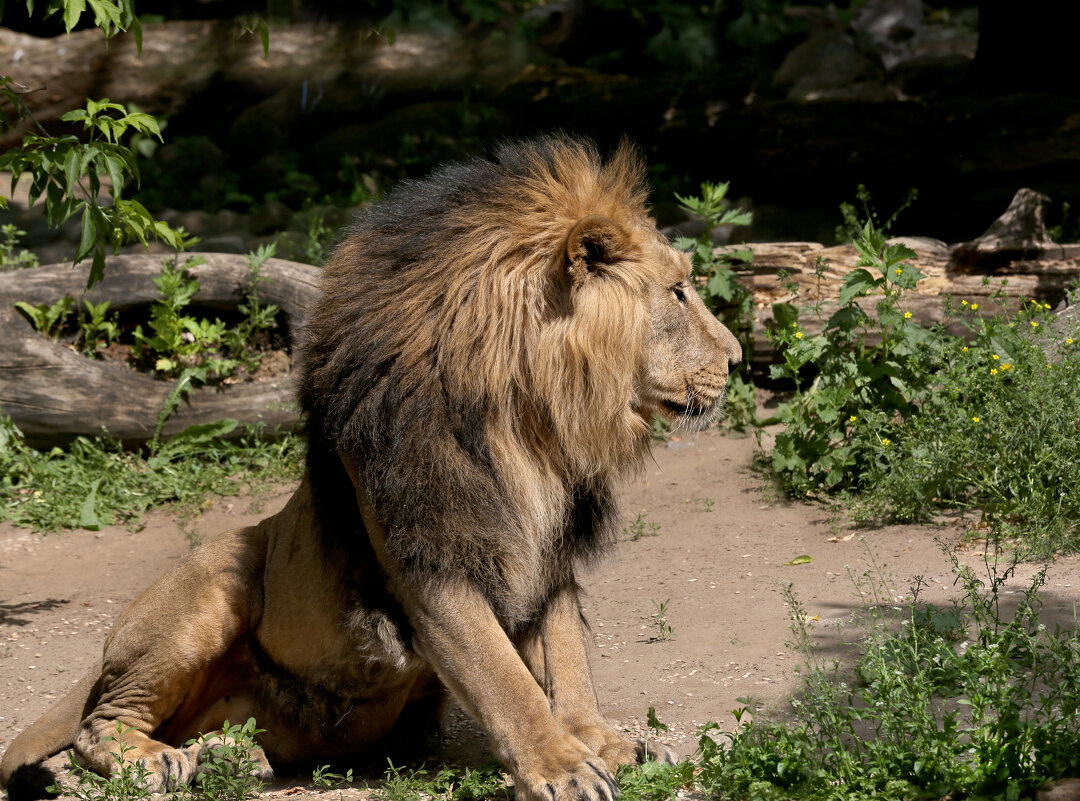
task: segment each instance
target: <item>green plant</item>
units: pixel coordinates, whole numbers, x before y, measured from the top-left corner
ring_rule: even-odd
[[[132,131],[161,138],[157,122],[151,115],[129,110],[120,104],[87,99],[85,108],[68,112],[60,117],[63,122],[82,124],[86,142],[71,134],[54,137],[43,131],[26,135],[20,146],[0,155],[0,169],[11,171],[14,186],[21,174],[29,173],[32,177],[29,195],[31,206],[41,197],[49,223],[56,227],[77,214],[81,220],[81,237],[73,258],[74,265],[89,257],[92,263],[87,282],[88,289],[100,281],[104,273],[106,249],[110,247],[115,254],[127,242],[136,240],[146,245],[149,237],[154,237],[175,248],[180,245],[177,233],[165,223],[154,219],[140,203],[122,196],[129,181],[137,185],[139,173],[134,153],[120,141]],[[102,198],[103,179],[107,179],[110,202]],[[81,3],[71,2],[66,8],[74,8]],[[7,97],[13,97],[23,107],[12,90]]]
[[[353,783],[354,779],[353,774],[353,770],[350,768],[343,774],[332,772],[329,765],[316,766],[313,770],[311,784],[320,789],[327,790],[339,788]]]
[[[97,350],[109,346],[117,340],[120,334],[120,330],[116,314],[108,315],[110,305],[110,301],[104,301],[98,304],[94,304],[84,298],[85,312],[80,319],[80,336],[82,340],[82,350],[86,355],[91,356],[95,355]]]
[[[4,224],[0,229],[0,235],[3,239],[0,243],[0,272],[19,269],[39,267],[39,261],[36,255],[25,249],[16,250],[22,237],[26,236],[26,231],[21,230],[15,224]]]
[[[836,242],[845,243],[860,237],[865,220],[883,233],[888,234],[899,215],[908,208],[917,200],[918,192],[917,188],[910,188],[901,204],[885,221],[881,222],[878,214],[871,204],[869,191],[865,185],[859,184],[856,191],[856,197],[861,206],[861,212],[854,204],[843,202],[839,207],[844,222],[836,228]]]
[[[187,786],[179,795],[195,801],[245,801],[258,795],[264,783],[256,775],[260,765],[253,757],[253,752],[257,747],[255,738],[265,730],[258,728],[254,718],[249,718],[244,724],[232,724],[226,719],[220,732],[190,741],[188,745],[199,743],[202,747],[199,757],[199,769],[195,784]]]
[[[630,541],[637,541],[645,537],[649,537],[658,536],[660,531],[660,525],[654,521],[648,521],[646,513],[638,513],[634,522],[627,527],[623,528],[623,533]]]
[[[25,314],[38,332],[45,338],[54,342],[58,341],[69,317],[72,313],[74,308],[74,300],[69,296],[65,296],[51,305],[47,304],[39,304],[35,306],[23,301],[16,302],[15,307]]]
[[[656,610],[653,621],[656,632],[655,641],[667,641],[675,638],[675,629],[669,623],[666,616],[669,599],[662,602],[652,601],[653,605]]]
[[[727,325],[746,347],[752,345],[753,293],[738,281],[736,265],[749,263],[752,259],[752,251],[747,250],[717,255],[712,238],[713,229],[722,225],[749,225],[753,214],[730,206],[726,199],[729,183],[701,183],[701,193],[699,197],[676,195],[681,206],[687,211],[699,216],[705,225],[702,231],[696,238],[680,237],[673,242],[676,248],[690,251],[696,287],[707,307]]]
[[[75,784],[50,787],[50,791],[83,801],[144,801],[149,795],[145,788],[148,775],[147,769],[138,760],[127,760],[126,755],[135,748],[125,744],[123,738],[131,729],[116,721],[116,735],[103,738],[118,743],[117,753],[113,754],[114,768],[106,778],[78,763],[71,752],[68,753],[68,767]]]
[[[856,245],[860,256],[857,269],[849,273],[839,293],[839,307],[823,324],[822,334],[807,337],[798,320],[804,309],[791,303],[774,304],[775,328],[768,334],[785,361],[770,368],[773,380],[788,379],[794,384],[795,396],[780,407],[775,418],[787,426],[777,437],[771,456],[771,466],[789,490],[800,494],[853,487],[880,461],[893,440],[883,432],[895,421],[901,422],[915,414],[927,388],[927,354],[934,349],[933,336],[941,336],[916,324],[903,306],[906,294],[924,274],[906,261],[916,255],[903,244],[887,244],[883,235],[867,223]],[[869,316],[857,302],[863,295],[876,294],[876,317]],[[816,373],[808,388],[804,390],[804,374],[808,368]]]
[[[183,518],[197,515],[208,495],[235,495],[242,490],[257,492],[271,481],[293,481],[299,478],[304,447],[302,437],[289,433],[271,437],[256,427],[246,427],[240,437],[235,436],[238,426],[235,420],[190,427],[155,448],[127,450],[109,437],[78,438],[65,449],[57,448],[42,452],[28,446],[11,419],[0,415],[0,518],[41,532],[69,528],[87,528],[94,530],[118,521],[138,528],[145,509],[172,504]]]
[[[1046,781],[1074,774],[1080,765],[1080,728],[1076,720],[1080,698],[1080,635],[1074,627],[1051,632],[1039,619],[1044,571],[1036,572],[1010,619],[1005,619],[1001,601],[1016,562],[1000,570],[996,559],[987,559],[985,580],[952,558],[953,571],[965,592],[952,608],[938,609],[921,600],[922,582],[917,579],[908,601],[877,603],[894,595],[880,574],[865,573],[855,584],[866,602],[857,652],[850,666],[821,654],[813,642],[812,623],[790,586],[785,590],[796,645],[807,661],[792,723],[743,718],[745,710],[736,711],[736,731],[721,733],[716,723],[703,727],[700,745],[702,771],[699,778],[707,794],[726,797],[838,799],[859,798],[903,799],[942,796],[1018,799]],[[731,740],[726,750],[715,743],[714,732]]]

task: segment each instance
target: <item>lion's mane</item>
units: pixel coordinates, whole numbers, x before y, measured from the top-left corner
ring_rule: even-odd
[[[650,269],[636,243],[659,234],[647,216],[642,160],[625,144],[605,163],[590,143],[560,135],[501,146],[494,161],[478,159],[442,168],[426,180],[406,183],[356,218],[323,271],[322,296],[303,335],[304,356],[299,394],[309,431],[308,463],[325,539],[335,548],[365,547],[354,495],[337,454],[347,454],[359,468],[361,485],[386,530],[388,551],[419,575],[463,575],[483,589],[506,627],[528,623],[551,586],[570,579],[573,562],[598,552],[614,535],[611,481],[639,462],[648,444],[648,426],[630,407],[647,321],[641,289]],[[590,215],[604,215],[630,234],[617,255],[620,269],[584,286],[573,286],[567,270],[566,242],[576,222]]]

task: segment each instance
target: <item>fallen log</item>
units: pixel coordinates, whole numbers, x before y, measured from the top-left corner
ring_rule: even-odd
[[[950,246],[938,240],[916,237],[900,237],[888,241],[904,243],[917,254],[909,262],[926,276],[904,300],[903,309],[912,313],[912,319],[925,327],[945,322],[948,331],[959,336],[970,336],[970,329],[959,319],[946,317],[945,296],[978,304],[977,316],[986,317],[1013,310],[1027,298],[1063,307],[1069,287],[1080,277],[1080,244],[1058,244],[1049,239],[1042,221],[1045,196],[1022,188],[1006,211],[982,236],[973,241]],[[716,248],[718,256],[748,250],[753,252],[752,266],[739,270],[739,280],[753,292],[755,312],[754,335],[754,361],[768,364],[778,358],[766,334],[774,324],[772,305],[779,302],[822,303],[820,317],[804,314],[799,323],[809,335],[817,335],[837,307],[836,299],[848,274],[858,266],[859,256],[853,245],[829,247],[813,242],[749,243]],[[865,313],[876,319],[878,297],[871,295],[856,300]],[[994,298],[1001,288],[1006,289],[1010,299],[1003,305]],[[793,281],[796,293],[788,287]]]
[[[160,411],[175,385],[121,366],[91,359],[42,337],[15,307],[16,301],[51,304],[68,295],[81,307],[83,299],[96,303],[111,301],[110,311],[122,312],[149,305],[160,293],[153,280],[161,272],[161,257],[134,253],[107,259],[105,279],[89,292],[85,291],[85,273],[64,264],[0,274],[0,340],[5,343],[0,353],[0,411],[11,417],[30,443],[38,446],[65,443],[80,435],[97,435],[103,428],[126,445],[140,444],[153,437]],[[192,388],[164,425],[163,436],[173,435],[190,425],[235,418],[247,424],[263,423],[269,431],[278,426],[295,427],[298,419],[291,376],[274,380]],[[318,268],[272,258],[262,266],[261,300],[281,307],[289,338],[303,323],[318,293]],[[249,279],[249,261],[241,255],[206,253],[205,263],[190,270],[201,284],[192,304],[224,311],[237,308]]]

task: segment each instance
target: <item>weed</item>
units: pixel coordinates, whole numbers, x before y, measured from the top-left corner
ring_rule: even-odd
[[[708,512],[712,512],[716,503],[711,498],[705,497],[698,497],[693,499],[695,504],[701,511]]]
[[[81,527],[94,530],[117,521],[137,525],[145,509],[169,503],[190,514],[208,494],[234,495],[244,488],[264,485],[268,480],[293,481],[300,475],[304,443],[298,435],[286,434],[269,437],[258,427],[246,427],[241,437],[231,438],[239,424],[234,420],[188,428],[156,448],[126,451],[115,441],[105,436],[93,438],[79,437],[66,448],[41,452],[27,446],[10,418],[0,417],[0,519],[44,531]]]
[[[353,770],[349,769],[343,774],[336,773],[332,772],[329,765],[318,766],[313,770],[311,784],[320,789],[327,790],[335,789],[354,783]]]
[[[0,227],[0,272],[35,267],[39,266],[39,261],[36,255],[25,249],[18,248],[22,237],[26,236],[26,231],[21,230],[15,224],[5,224]]]
[[[1024,299],[1016,312],[985,318],[977,313],[979,302],[946,302],[944,323],[928,329],[917,324],[906,309],[906,296],[923,274],[908,261],[915,255],[902,244],[890,244],[868,223],[856,243],[861,258],[840,289],[838,309],[824,321],[821,335],[806,336],[799,317],[808,311],[821,317],[821,306],[774,305],[777,327],[769,334],[785,361],[772,367],[773,378],[791,381],[795,396],[781,405],[772,421],[786,423],[771,452],[770,467],[791,494],[854,493],[856,521],[921,519],[941,507],[981,509],[996,532],[1022,535],[1047,551],[1076,546],[1080,493],[1067,478],[1080,466],[1080,448],[1075,411],[1080,403],[1080,328],[1053,321],[1047,304]],[[876,295],[877,319],[869,317],[857,301],[868,293]],[[972,330],[969,340],[948,334],[944,326],[958,321]],[[991,299],[1005,308],[1018,308],[1002,287]]]
[[[135,748],[125,744],[123,738],[130,730],[117,721],[115,736],[106,736],[103,740],[117,742],[118,751],[112,755],[114,766],[108,777],[104,777],[78,763],[70,751],[68,768],[75,781],[73,785],[53,786],[48,791],[84,801],[144,801],[149,794],[145,788],[149,773],[145,767],[137,761],[129,760],[125,756]]]
[[[662,603],[652,599],[652,603],[656,611],[654,617],[653,624],[656,630],[655,641],[666,641],[675,639],[675,629],[669,623],[666,616],[669,598]]]
[[[647,514],[643,513],[638,513],[635,520],[629,527],[623,528],[623,533],[630,541],[637,541],[645,537],[659,536],[660,526],[657,522],[647,520]]]
[[[23,301],[19,301],[15,303],[16,308],[23,312],[41,336],[53,342],[58,342],[68,319],[74,308],[74,300],[69,296],[65,296],[53,304],[39,304],[35,306]]]
[[[181,801],[245,801],[258,795],[264,783],[254,775],[260,766],[251,755],[256,747],[256,737],[264,731],[258,728],[255,719],[249,718],[244,724],[232,724],[226,719],[220,733],[213,735],[205,735],[198,740],[203,746],[199,759],[199,768],[196,783],[180,791]]]
[[[952,608],[939,609],[921,600],[923,582],[917,578],[908,600],[898,605],[879,571],[873,574],[874,587],[858,586],[865,600],[873,601],[862,618],[858,652],[849,669],[856,679],[852,684],[841,660],[824,657],[813,643],[812,622],[789,585],[783,592],[791,615],[794,644],[806,659],[802,690],[793,702],[796,718],[791,724],[743,719],[744,709],[736,713],[736,731],[723,733],[715,723],[702,728],[700,744],[702,770],[699,778],[707,794],[728,797],[843,799],[852,798],[974,797],[1018,799],[1046,781],[1074,774],[1080,766],[1080,726],[1076,725],[1080,696],[1080,634],[1073,628],[1051,632],[1039,619],[1044,571],[1038,570],[1019,599],[1011,619],[1004,619],[1001,600],[1016,563],[1000,569],[996,559],[987,559],[984,579],[952,558],[952,569],[965,594]],[[720,733],[731,741],[727,750],[717,745],[711,734]]]
[[[80,316],[80,336],[82,340],[82,351],[89,356],[93,356],[98,349],[107,347],[118,339],[120,331],[116,312],[109,316],[110,301],[94,304],[84,299],[85,312]]]
[[[389,801],[419,801],[430,798],[442,798],[448,801],[480,801],[484,799],[501,799],[509,801],[513,794],[498,763],[492,762],[474,769],[466,768],[458,770],[445,765],[432,775],[423,766],[407,771],[388,760],[388,766],[378,788],[372,788],[372,797]]]
[[[730,184],[704,182],[699,197],[675,195],[684,209],[701,217],[706,226],[696,238],[680,237],[673,242],[676,248],[690,251],[698,292],[711,312],[723,320],[727,326],[742,341],[747,358],[752,354],[753,293],[737,280],[736,265],[746,265],[753,259],[752,251],[748,250],[719,255],[715,251],[712,236],[713,229],[722,225],[748,225],[752,218],[751,213],[732,208],[725,198]]]
[[[854,204],[845,202],[840,205],[843,223],[836,228],[836,242],[845,243],[860,237],[863,227],[863,220],[868,221],[883,233],[888,234],[899,215],[908,208],[917,200],[918,192],[917,188],[909,188],[906,196],[897,209],[883,222],[871,204],[869,191],[865,185],[858,184],[855,197],[861,206],[861,214]]]

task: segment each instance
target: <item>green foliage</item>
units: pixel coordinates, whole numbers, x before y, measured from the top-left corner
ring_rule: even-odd
[[[188,743],[201,742],[204,747],[200,754],[198,773],[194,784],[177,788],[171,796],[179,801],[245,801],[258,795],[263,783],[252,774],[258,766],[251,753],[256,748],[255,737],[264,731],[258,728],[253,718],[241,725],[232,725],[226,720],[221,731],[215,735],[206,735]],[[118,753],[113,755],[114,767],[109,776],[104,777],[80,765],[69,752],[69,769],[76,782],[49,789],[80,801],[145,801],[151,796],[146,787],[149,771],[142,763],[127,756],[135,747],[124,744],[123,737],[133,729],[125,728],[118,720],[115,735],[103,739],[118,742]]]
[[[779,406],[776,418],[787,426],[777,437],[771,458],[772,468],[790,491],[800,494],[857,487],[862,477],[879,464],[892,441],[883,431],[894,421],[902,421],[916,414],[927,389],[927,358],[933,334],[912,321],[902,305],[906,294],[924,274],[905,261],[916,254],[901,244],[887,245],[884,235],[867,223],[857,244],[860,257],[857,268],[848,275],[840,291],[839,307],[823,324],[823,333],[807,337],[798,320],[805,309],[791,304],[774,305],[776,325],[769,335],[785,362],[771,366],[771,378],[794,381],[795,397]],[[876,320],[865,313],[856,300],[871,293],[878,295]],[[808,389],[803,389],[803,374],[810,368],[816,373]],[[819,276],[826,265],[819,263],[816,268]],[[812,309],[819,317],[822,308]]]
[[[859,184],[856,191],[857,200],[861,206],[861,210],[851,203],[841,203],[840,210],[844,222],[836,228],[836,239],[838,243],[846,243],[859,238],[862,233],[864,220],[870,223],[884,234],[890,233],[897,217],[917,200],[918,192],[917,188],[909,188],[906,196],[897,209],[882,223],[871,203],[869,191],[865,185]]]
[[[21,230],[15,224],[4,224],[0,229],[0,235],[4,239],[0,243],[0,272],[19,269],[39,267],[39,261],[36,255],[25,249],[16,250],[22,237],[26,236],[26,231]],[[0,208],[6,199],[0,198]]]
[[[675,629],[669,623],[666,616],[668,606],[670,599],[661,602],[651,600],[656,611],[653,622],[656,632],[655,639],[659,641],[667,641],[675,638]]]
[[[181,264],[165,260],[161,274],[153,280],[162,296],[151,305],[148,333],[139,324],[133,332],[133,352],[142,363],[160,376],[177,379],[178,384],[201,383],[230,376],[242,367],[249,371],[257,370],[261,357],[251,346],[258,334],[273,328],[279,307],[262,303],[259,294],[263,265],[274,253],[275,245],[265,245],[249,255],[249,279],[244,291],[244,298],[237,308],[244,318],[231,328],[219,319],[196,318],[185,313],[199,287],[199,281],[188,272],[206,260],[191,256]]]
[[[219,734],[202,736],[198,740],[203,746],[199,759],[199,771],[196,783],[180,790],[181,801],[245,801],[258,795],[264,783],[253,775],[259,766],[252,754],[256,747],[256,737],[265,730],[258,728],[254,719],[250,718],[243,724],[232,724],[226,719]]]
[[[863,483],[871,491],[860,496],[856,519],[921,520],[940,507],[977,509],[1001,535],[1020,538],[1047,553],[1079,546],[1080,490],[1073,479],[1080,467],[1080,430],[1076,411],[1080,406],[1080,325],[1051,315],[1049,305],[1027,300],[1016,313],[983,319],[970,311],[975,304],[965,302],[947,309],[972,329],[971,341],[939,336],[929,356],[931,373],[924,378],[919,413],[907,421],[883,420],[882,435],[893,441]],[[1009,304],[1008,296],[999,291],[996,301]]]
[[[324,790],[330,790],[345,786],[353,783],[354,779],[353,774],[353,770],[350,768],[343,774],[332,772],[330,765],[318,766],[313,770],[311,784],[317,788]]]
[[[922,582],[917,578],[910,599],[902,604],[874,602],[868,609],[853,666],[856,683],[850,684],[841,660],[824,657],[813,643],[812,623],[789,586],[785,591],[796,645],[806,659],[802,691],[794,701],[795,719],[787,724],[764,719],[744,720],[745,708],[736,712],[736,731],[722,734],[715,723],[703,727],[700,744],[702,788],[711,797],[841,799],[860,798],[903,799],[944,796],[1016,799],[1029,794],[1045,781],[1074,774],[1080,765],[1080,730],[1077,713],[1080,702],[1080,634],[1074,629],[1050,631],[1039,619],[1044,572],[1039,570],[1021,595],[1012,619],[1004,620],[1000,603],[1015,564],[1002,570],[989,560],[985,581],[953,559],[953,571],[965,594],[953,607],[942,609],[921,601]],[[893,597],[884,581],[869,571],[854,580],[861,594],[884,600]],[[711,737],[715,731],[731,741],[725,750]]]
[[[639,513],[636,517],[635,521],[622,530],[627,539],[633,541],[637,541],[645,537],[649,537],[658,536],[660,531],[660,525],[654,521],[647,520],[647,514],[643,513]]]
[[[481,801],[485,799],[499,799],[509,801],[512,795],[499,765],[492,763],[473,769],[456,770],[445,765],[433,774],[421,766],[410,771],[395,765],[388,759],[388,767],[379,785],[371,788],[371,797],[385,801],[421,801],[428,798],[443,798],[447,801]]]
[[[173,503],[184,515],[194,515],[207,495],[235,495],[242,490],[256,491],[270,481],[290,481],[299,478],[304,447],[301,436],[290,434],[268,437],[257,427],[245,427],[241,436],[234,437],[239,424],[234,420],[190,427],[157,447],[128,451],[107,436],[78,438],[66,449],[54,448],[44,453],[28,446],[10,418],[0,416],[0,519],[41,531],[83,527],[95,530],[109,524],[123,522],[138,528],[145,509]]]
[[[673,242],[676,248],[690,251],[696,288],[706,305],[741,341],[745,362],[753,358],[753,293],[738,280],[736,266],[749,264],[754,256],[749,249],[717,256],[712,239],[712,231],[719,225],[749,225],[753,215],[730,206],[726,198],[729,184],[704,182],[699,197],[676,196],[684,209],[700,217],[706,226],[696,238],[680,237]],[[738,432],[744,430],[757,415],[753,383],[739,375],[729,377],[728,398],[725,408],[727,425]]]
[[[1071,204],[1064,200],[1061,205],[1061,216],[1058,223],[1047,227],[1047,234],[1054,242],[1063,243],[1071,243],[1080,241],[1080,220],[1072,212]]]
[[[1028,300],[1018,304],[1001,288],[991,300],[1018,311],[986,318],[976,313],[980,303],[946,301],[944,323],[929,329],[917,325],[904,310],[905,297],[923,275],[907,261],[913,254],[901,244],[890,244],[867,223],[859,240],[860,266],[849,274],[841,289],[838,309],[825,321],[821,335],[806,336],[798,320],[808,310],[821,318],[821,308],[781,304],[774,307],[777,326],[769,335],[785,360],[771,369],[774,378],[791,380],[795,396],[781,404],[773,420],[786,425],[778,435],[768,463],[789,491],[797,495],[849,492],[857,521],[920,521],[942,508],[977,508],[999,533],[1020,537],[1046,551],[1077,547],[1080,495],[1070,478],[1080,467],[1080,438],[1075,411],[1080,405],[1080,327],[1049,314],[1049,305]],[[867,315],[857,301],[869,292],[876,296],[877,319]],[[947,334],[945,327],[957,321],[971,329],[967,339]]]
[[[22,174],[29,173],[32,177],[29,195],[31,206],[41,198],[50,224],[57,227],[76,214],[81,220],[81,236],[72,261],[76,264],[89,257],[93,260],[86,287],[93,287],[103,276],[107,247],[117,252],[125,243],[136,240],[146,245],[149,237],[157,238],[175,249],[180,246],[180,238],[166,223],[155,220],[141,204],[122,195],[128,182],[138,183],[139,174],[134,153],[119,142],[125,135],[135,132],[160,138],[158,125],[154,117],[105,100],[97,101],[87,99],[85,108],[68,112],[61,117],[62,121],[82,124],[86,142],[73,135],[49,136],[44,133],[26,135],[20,146],[0,155],[0,169],[12,172],[12,191]],[[102,202],[102,180],[108,178],[111,203]]]
[[[69,317],[72,313],[74,308],[74,301],[70,296],[66,296],[52,304],[39,304],[35,306],[23,301],[16,302],[14,306],[24,314],[43,337],[54,342],[58,341]]]
[[[126,759],[126,755],[135,748],[124,743],[123,738],[130,730],[117,720],[115,735],[105,736],[104,741],[115,741],[118,745],[118,752],[113,754],[114,767],[109,776],[104,777],[78,763],[72,753],[68,751],[68,767],[75,782],[72,784],[49,788],[54,792],[82,801],[144,801],[149,795],[144,786],[150,772],[137,761]]]
[[[94,356],[97,350],[107,347],[115,342],[121,334],[116,313],[109,315],[110,300],[96,304],[84,299],[85,311],[81,316],[79,324],[83,353],[89,356]]]

